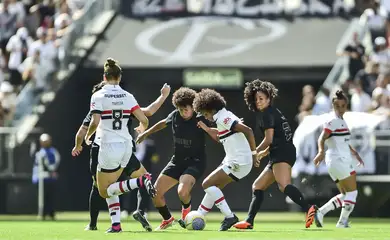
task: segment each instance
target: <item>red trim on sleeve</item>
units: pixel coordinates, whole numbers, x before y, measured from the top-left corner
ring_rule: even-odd
[[[130,109],[130,113],[134,112],[136,110],[141,108],[139,107],[141,106],[138,105],[134,106],[134,107]]]
[[[324,128],[324,131],[327,133],[331,134],[332,132],[333,131],[327,128]]]

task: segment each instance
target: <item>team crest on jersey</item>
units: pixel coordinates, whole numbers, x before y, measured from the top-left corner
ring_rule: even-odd
[[[232,118],[228,117],[224,119],[223,122],[224,124],[228,124],[231,120],[231,119]]]
[[[90,105],[90,107],[95,107],[95,102],[92,102]]]
[[[119,118],[120,116],[120,112],[115,112],[114,115],[115,118]]]

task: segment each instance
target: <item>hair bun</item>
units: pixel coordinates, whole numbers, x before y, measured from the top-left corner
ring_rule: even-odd
[[[344,94],[342,90],[337,90],[336,92],[336,96],[340,98],[340,97],[344,97]]]
[[[106,63],[109,67],[114,67],[117,63],[117,61],[112,58],[107,58]]]

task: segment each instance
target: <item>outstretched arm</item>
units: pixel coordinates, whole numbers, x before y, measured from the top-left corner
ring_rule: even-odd
[[[138,144],[145,140],[146,138],[152,134],[157,132],[163,129],[167,126],[166,121],[166,119],[163,119],[141,134],[137,137],[136,143]]]
[[[218,131],[216,128],[211,128],[206,125],[203,121],[199,121],[197,125],[198,125],[198,127],[203,129],[212,139],[218,142],[219,142]]]
[[[145,108],[141,108],[142,111],[144,112],[145,116],[149,117],[155,114],[165,101],[167,97],[168,97],[170,93],[170,89],[171,89],[169,85],[165,83],[160,92],[161,92],[161,94],[155,101]]]

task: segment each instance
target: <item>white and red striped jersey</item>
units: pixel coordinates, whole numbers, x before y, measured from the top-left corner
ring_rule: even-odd
[[[233,129],[235,125],[240,121],[238,117],[231,112],[223,108],[216,113],[213,117],[217,125],[218,133],[220,141],[223,144],[226,155],[226,160],[228,161],[230,160],[235,162],[235,163],[244,165],[247,164],[252,163],[252,157],[250,146],[244,134],[240,132],[235,132]],[[248,158],[243,158],[238,156],[251,156]],[[249,161],[247,162],[238,162],[240,161]]]
[[[90,109],[91,114],[96,113],[101,114],[101,120],[96,131],[96,136],[94,142],[97,144],[111,142],[120,142],[131,141],[132,137],[129,132],[127,124],[133,111],[140,108],[136,100],[133,95],[123,89],[118,85],[112,85],[107,84],[103,88],[92,95]]]
[[[339,117],[332,113],[331,117],[324,125],[324,131],[329,132],[330,136],[325,142],[327,148],[326,154],[336,157],[340,157],[345,158],[349,160],[352,158],[351,152],[349,147],[350,141],[350,132],[345,120]],[[330,157],[326,159],[331,159]]]

